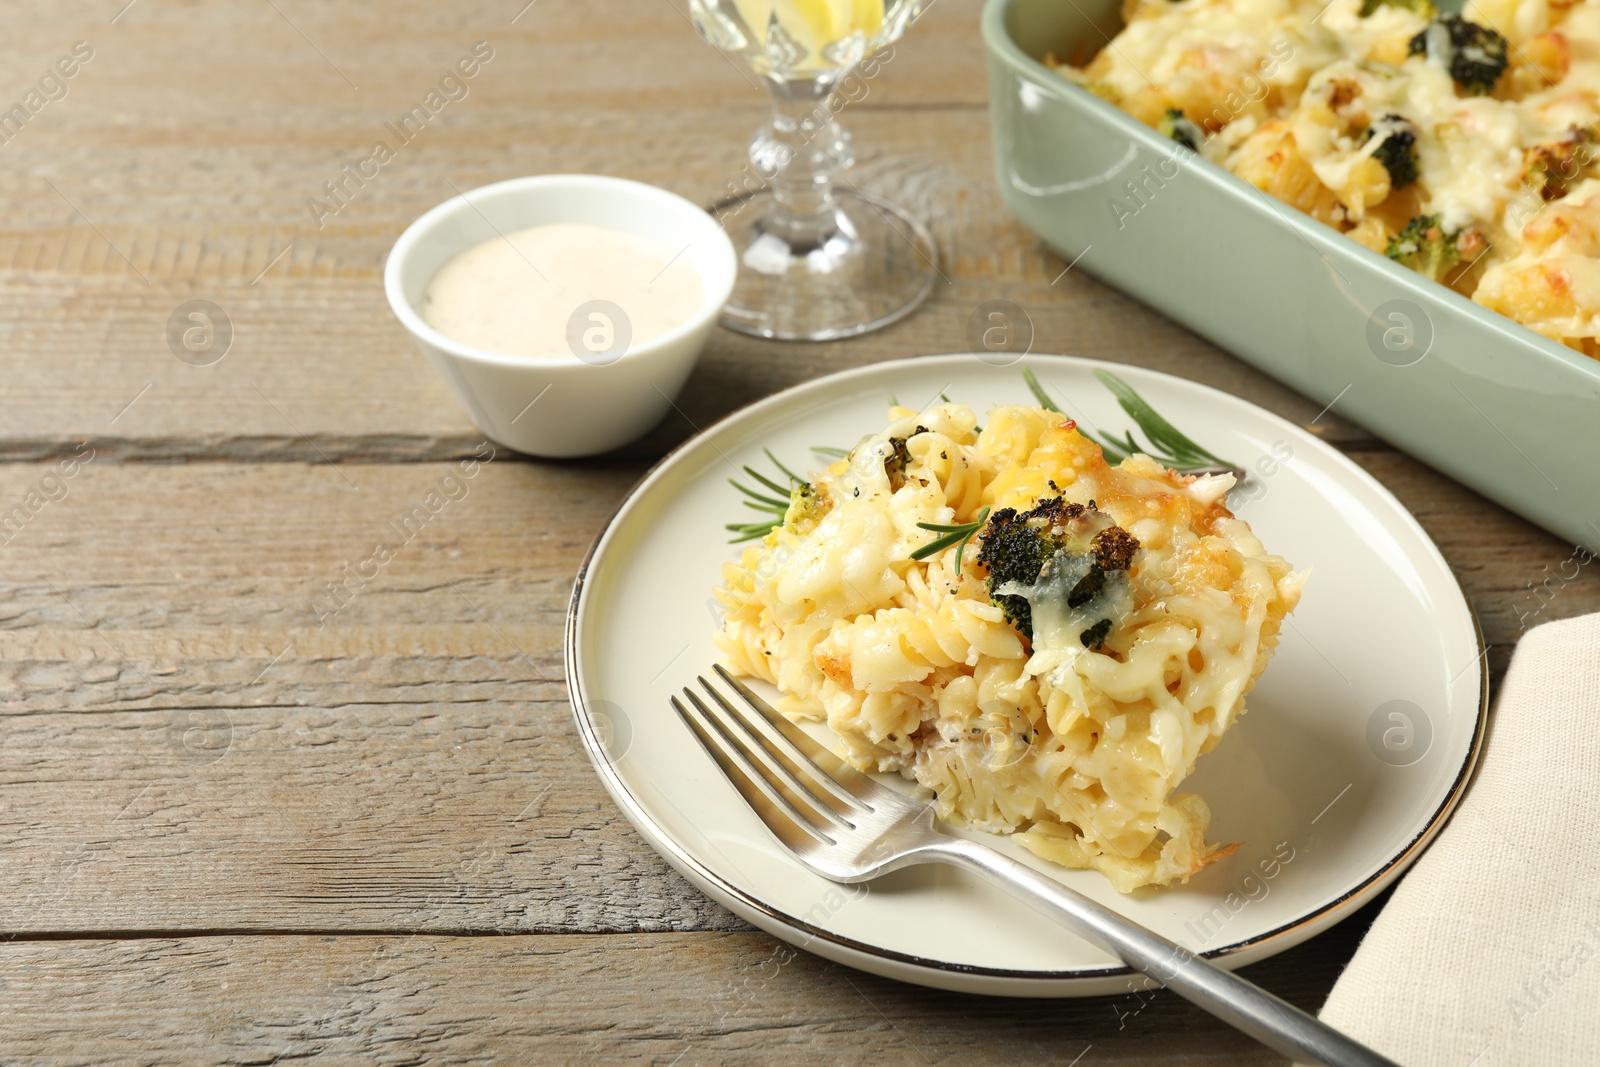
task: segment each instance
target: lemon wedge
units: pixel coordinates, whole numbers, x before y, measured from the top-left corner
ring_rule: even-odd
[[[870,39],[882,29],[884,21],[884,0],[855,0],[852,6],[851,30],[860,32]]]
[[[744,22],[758,37],[764,47],[769,28],[774,17],[785,32],[813,56],[820,55],[825,48],[857,31],[870,38],[882,28],[884,16],[883,0],[735,0],[735,6]]]
[[[773,0],[734,0],[735,9],[742,20],[755,36],[758,43],[764,46],[772,15]]]

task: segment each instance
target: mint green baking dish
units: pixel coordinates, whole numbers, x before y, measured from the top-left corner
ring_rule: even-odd
[[[1321,403],[1443,472],[1573,543],[1600,552],[1600,362],[1563,347],[1351,241],[1179,146],[1045,67],[1038,57],[1092,54],[1120,29],[1119,0],[990,0],[983,14],[997,177],[1003,198],[1014,213],[1058,254]]]

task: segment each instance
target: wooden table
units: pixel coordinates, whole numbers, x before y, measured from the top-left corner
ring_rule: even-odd
[[[1271,1063],[1274,1058],[1174,998],[1034,1003],[930,993],[801,956],[779,967],[774,942],[709,902],[654,856],[601,791],[571,726],[559,649],[569,585],[590,538],[654,456],[727,410],[817,374],[890,357],[965,349],[966,320],[980,301],[1004,297],[1027,309],[1037,348],[1152,366],[1225,388],[1316,429],[1391,487],[1444,547],[1481,616],[1497,677],[1526,623],[1600,608],[1594,568],[1535,597],[1572,549],[1341,421],[1331,397],[1301,398],[1062,262],[1006,215],[993,188],[977,0],[941,0],[846,116],[861,155],[856,181],[912,206],[933,224],[948,277],[925,308],[899,326],[850,342],[794,347],[717,333],[673,420],[621,455],[577,464],[500,458],[341,612],[318,627],[313,601],[482,438],[389,315],[379,277],[389,245],[410,220],[457,189],[541,171],[625,174],[709,203],[737,176],[765,103],[748,75],[698,41],[680,0],[470,0],[457,4],[95,0],[72,8],[38,1],[9,5],[0,102],[23,101],[27,122],[1,137],[0,324],[5,386],[0,428],[0,514],[22,505],[26,520],[0,533],[0,929],[0,1060],[269,1062],[310,1057],[392,1063],[479,1058],[703,1063],[791,1058],[814,1062]],[[495,55],[455,99],[334,213],[310,207],[480,39]],[[1370,921],[1372,909],[1249,973],[1307,1008],[1316,1009]],[[233,331],[225,358],[200,367],[175,359],[164,334],[176,308],[193,299],[221,306]],[[93,54],[33,100],[26,96],[81,39]]]

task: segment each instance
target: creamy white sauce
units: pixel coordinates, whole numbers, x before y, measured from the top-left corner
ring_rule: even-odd
[[[503,355],[612,357],[666,334],[695,316],[702,304],[702,284],[697,272],[681,253],[635,235],[588,224],[562,223],[537,226],[495,237],[455,255],[433,278],[423,299],[422,316],[430,326],[459,343]],[[578,309],[593,301],[606,301],[620,309],[620,316],[604,308]]]

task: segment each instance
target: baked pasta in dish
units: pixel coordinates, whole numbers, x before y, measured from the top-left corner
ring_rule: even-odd
[[[1034,853],[1065,866],[1098,868],[1121,891],[1183,880],[1232,850],[1205,842],[1210,813],[1201,797],[1174,791],[1239,714],[1299,596],[1304,577],[1263,545],[1223,504],[1232,475],[1181,475],[1138,453],[1111,467],[1099,447],[1059,413],[1028,407],[996,407],[981,430],[969,407],[947,402],[920,413],[892,407],[888,426],[794,491],[783,523],[726,567],[718,597],[727,609],[718,643],[734,671],[774,683],[786,694],[780,707],[793,717],[825,718],[852,763],[864,770],[899,772],[934,791],[941,817],[989,832],[1014,833]],[[972,537],[915,560],[939,535],[917,524],[971,529]]]
[[[1082,66],[1051,61],[1060,73],[1263,190],[1362,243],[1569,347],[1600,357],[1600,241],[1595,224],[1600,152],[1600,5],[1572,0],[1472,0],[1459,15],[1442,13],[1424,0],[1125,0],[1125,29]]]

